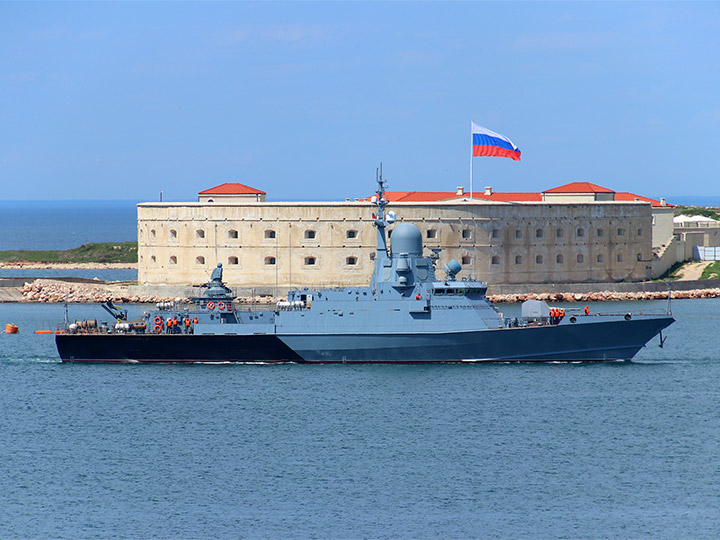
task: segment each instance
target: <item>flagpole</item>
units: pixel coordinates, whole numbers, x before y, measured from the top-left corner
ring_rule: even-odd
[[[471,122],[471,139],[470,172],[470,198],[472,202],[473,192],[473,141],[472,124],[472,120]]]

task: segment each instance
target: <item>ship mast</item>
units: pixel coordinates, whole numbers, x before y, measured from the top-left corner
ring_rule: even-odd
[[[386,183],[382,179],[382,163],[376,171],[377,190],[376,191],[376,199],[377,212],[374,223],[377,229],[377,237],[376,260],[387,259],[387,246],[385,233],[386,221],[385,223],[384,209],[388,202],[384,197]]]

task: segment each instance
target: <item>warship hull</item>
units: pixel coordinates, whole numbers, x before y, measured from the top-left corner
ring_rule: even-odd
[[[670,316],[639,316],[630,320],[618,319],[603,321],[591,317],[584,323],[509,328],[487,329],[476,331],[426,333],[294,333],[234,335],[228,334],[60,334],[55,337],[59,354],[63,362],[130,363],[186,362],[191,363],[420,363],[455,362],[606,361],[630,360],[649,341],[675,320]]]

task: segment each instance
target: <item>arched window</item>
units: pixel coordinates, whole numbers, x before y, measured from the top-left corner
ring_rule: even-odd
[[[564,237],[564,229],[560,228],[559,227],[556,231],[556,236],[557,238],[561,238]]]
[[[643,230],[642,228],[638,228],[637,232],[637,236],[639,237],[643,236]]]
[[[584,237],[585,232],[583,228],[582,227],[578,227],[580,228],[577,228],[577,232],[576,233],[577,237]]]
[[[351,256],[346,258],[346,264],[352,266],[356,265],[357,263],[357,258],[353,256]]]
[[[203,229],[200,229],[196,230],[196,238],[200,239],[204,239],[205,237],[205,232]]]
[[[276,238],[276,234],[274,230],[265,230],[264,233],[264,238],[268,239],[272,239]]]
[[[500,259],[498,255],[493,255],[491,258],[491,264],[494,265],[499,265],[500,263]]]
[[[172,228],[169,232],[169,236],[171,240],[176,240],[177,238],[177,230],[173,229]]]
[[[150,234],[151,238],[155,238],[156,237],[156,233],[155,229],[152,229],[150,232]]]
[[[316,259],[317,258],[309,256],[311,257],[305,257],[304,262],[305,265],[312,266],[316,264]]]
[[[265,265],[274,265],[276,264],[276,260],[275,257],[265,257],[264,261]]]
[[[204,256],[197,256],[196,259],[196,264],[203,265],[205,264],[205,260]]]
[[[541,255],[536,255],[536,264],[543,264],[543,256]]]
[[[316,237],[316,231],[312,230],[306,230],[304,234],[304,237],[307,239],[315,239]]]
[[[603,263],[604,261],[604,255],[600,254],[598,254],[597,257],[597,262],[599,263]]]
[[[556,257],[556,263],[559,264],[563,264],[564,262],[564,256],[561,254],[557,254]]]
[[[637,253],[637,261],[641,261],[643,260],[642,255],[642,253]]]
[[[228,231],[228,238],[231,239],[238,239],[238,231],[233,229]]]
[[[617,262],[623,262],[624,258],[622,253],[618,253],[617,256]]]
[[[174,256],[170,256],[169,261],[169,263],[173,265],[177,264],[177,257],[173,255]]]
[[[234,256],[230,256],[229,258],[228,256],[228,264],[231,265],[237,265],[239,264],[239,260],[238,257]]]
[[[522,257],[521,255],[517,255],[516,257],[515,255],[515,264],[518,265],[522,264]]]
[[[543,238],[543,235],[544,233],[542,228],[538,228],[537,230],[536,228],[536,238]]]
[[[151,257],[151,263],[154,264],[157,262],[156,257],[157,256],[153,255]]]
[[[578,254],[576,258],[577,263],[578,263],[582,264],[584,261],[584,255],[582,254]]]
[[[597,231],[597,237],[603,237],[604,235],[604,230],[602,228],[598,228]]]

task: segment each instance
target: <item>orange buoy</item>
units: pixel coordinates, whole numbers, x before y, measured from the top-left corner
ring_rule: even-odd
[[[5,333],[8,334],[16,334],[18,331],[18,326],[14,325],[15,324],[7,323],[5,329]]]
[[[35,333],[38,334],[52,334],[52,331],[50,330],[36,330]]]

